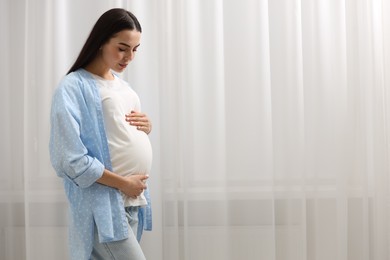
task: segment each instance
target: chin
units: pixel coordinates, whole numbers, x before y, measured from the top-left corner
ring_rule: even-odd
[[[112,70],[118,73],[122,73],[125,69],[126,68],[118,68],[120,69],[116,68],[115,69],[113,68]]]

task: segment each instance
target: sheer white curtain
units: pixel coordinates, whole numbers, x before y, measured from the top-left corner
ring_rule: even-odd
[[[145,234],[142,244],[148,259],[177,260],[239,259],[284,260],[390,260],[389,206],[390,40],[390,0],[249,0],[243,1],[203,0],[128,1],[26,0],[0,0],[0,73],[2,79],[0,101],[0,148],[2,169],[0,176],[0,259],[67,259],[67,204],[60,181],[51,168],[48,155],[49,111],[52,91],[74,60],[93,24],[102,12],[112,7],[126,7],[138,16],[144,29],[141,47],[134,62],[123,76],[127,79],[140,95],[144,110],[154,121],[154,130],[151,137],[154,149],[154,164],[150,184],[154,213],[154,231]]]

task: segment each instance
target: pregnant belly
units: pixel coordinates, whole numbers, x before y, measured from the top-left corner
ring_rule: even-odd
[[[134,174],[149,174],[150,172],[152,161],[152,148],[148,136],[144,133],[139,132],[134,136],[130,136],[133,138],[126,138],[126,140],[122,140],[114,142],[109,140],[109,144],[112,166],[114,172],[123,176]]]

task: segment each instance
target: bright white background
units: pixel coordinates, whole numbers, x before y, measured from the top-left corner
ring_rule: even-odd
[[[154,148],[153,172],[149,184],[153,200],[154,218],[154,231],[145,234],[142,245],[149,260],[390,260],[389,162],[390,112],[390,0],[229,0],[136,0],[132,1],[62,0],[1,0],[0,5],[0,120],[0,260],[28,260],[67,259],[67,204],[60,181],[51,168],[48,155],[49,111],[53,89],[72,64],[94,23],[103,12],[113,7],[124,7],[135,13],[143,26],[142,42],[134,62],[123,75],[140,95],[144,110],[153,119],[154,129],[150,137]]]

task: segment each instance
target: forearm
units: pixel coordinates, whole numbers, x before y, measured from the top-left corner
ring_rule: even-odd
[[[131,197],[135,197],[140,195],[143,191],[143,190],[147,188],[145,182],[148,177],[149,176],[136,174],[125,177],[121,176],[110,171],[105,168],[103,174],[96,182],[107,186],[115,188],[121,191],[127,195]]]
[[[104,185],[115,188],[121,190],[122,190],[123,186],[125,185],[126,181],[124,177],[114,173],[106,169],[104,169],[103,175],[95,182],[97,182]]]

